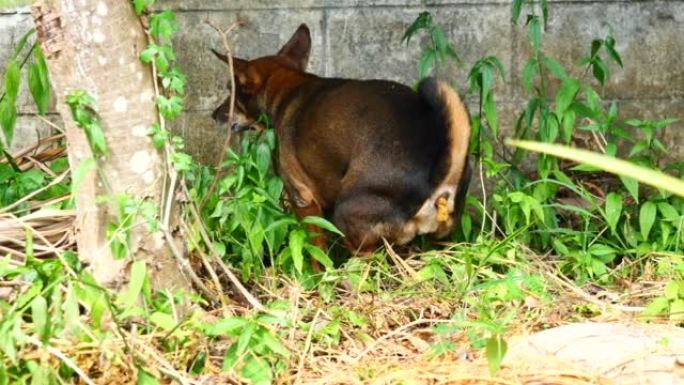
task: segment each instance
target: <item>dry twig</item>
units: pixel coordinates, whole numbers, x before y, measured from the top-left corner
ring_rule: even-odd
[[[244,24],[241,20],[238,20],[225,30],[222,29],[209,19],[205,19],[205,23],[212,27],[220,35],[227,59],[228,59],[229,75],[231,89],[228,121],[232,122],[234,117],[235,95],[235,84],[233,59],[231,47],[229,43],[228,36],[231,32]],[[231,134],[231,129],[229,128],[221,151],[219,155],[219,160],[216,167],[216,175],[205,196],[199,204],[199,209],[201,210],[206,202],[207,198],[215,191],[217,184],[221,177],[222,171],[222,165],[225,158],[225,154],[230,146]]]

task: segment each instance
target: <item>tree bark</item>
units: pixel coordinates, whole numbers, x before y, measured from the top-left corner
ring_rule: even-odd
[[[78,186],[75,198],[77,211],[76,232],[79,256],[88,266],[99,283],[112,288],[120,288],[127,278],[127,267],[133,258],[146,261],[155,288],[190,288],[189,282],[182,274],[161,233],[151,233],[139,217],[131,230],[131,257],[121,260],[113,259],[106,237],[106,229],[117,209],[106,203],[98,203],[98,197],[121,194],[126,194],[153,202],[159,208],[166,176],[164,159],[154,147],[146,131],[158,120],[155,103],[154,80],[150,68],[139,61],[139,52],[147,46],[147,38],[129,0],[47,0],[33,6],[32,10],[40,44],[46,58],[51,80],[57,99],[57,109],[65,123],[69,162],[72,170],[77,170],[83,161],[93,157],[84,133],[73,121],[69,107],[65,102],[66,96],[75,90],[84,90],[95,98],[95,109],[100,116],[110,155],[98,161],[112,191],[107,191],[93,169]]]

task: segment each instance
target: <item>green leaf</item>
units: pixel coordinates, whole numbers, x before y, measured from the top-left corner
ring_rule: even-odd
[[[225,318],[205,330],[205,334],[209,336],[219,336],[232,335],[244,328],[247,322],[245,319],[237,317],[228,317],[230,318]]]
[[[159,52],[159,48],[158,46],[154,44],[150,44],[148,47],[141,52],[139,57],[142,62],[146,63],[150,63],[153,59],[158,53]]]
[[[273,382],[273,375],[272,370],[267,361],[262,358],[254,356],[250,356],[245,359],[245,364],[241,369],[240,374],[250,381],[248,382],[253,385],[271,385]]]
[[[150,18],[150,25],[149,30],[151,35],[156,39],[169,39],[172,35],[177,29],[176,17],[174,12],[166,10],[160,13],[152,15]]]
[[[155,312],[150,315],[149,319],[151,323],[167,332],[173,330],[177,325],[176,321],[173,316],[167,313],[159,312]]]
[[[119,297],[119,303],[126,308],[134,305],[138,297],[141,292],[147,276],[146,269],[146,265],[144,261],[136,261],[132,263],[129,284],[127,292],[123,294]]]
[[[598,259],[605,264],[606,263],[610,263],[615,258],[616,254],[616,250],[608,245],[597,243],[595,243],[590,246],[588,250],[590,254],[594,257]]]
[[[561,132],[561,137],[564,143],[570,143],[575,127],[577,115],[573,109],[567,109],[563,115],[562,120],[560,132]]]
[[[489,368],[491,374],[496,374],[500,370],[500,366],[503,359],[507,351],[507,342],[499,335],[497,335],[492,337],[487,340],[486,349],[486,355]]]
[[[430,70],[434,63],[436,58],[436,53],[434,49],[427,49],[423,54],[420,59],[418,67],[418,71],[419,79],[421,80],[428,76],[430,72]]]
[[[607,195],[605,203],[605,210],[606,220],[613,234],[616,232],[616,227],[621,215],[623,206],[623,201],[621,196],[616,193],[612,192]]]
[[[247,323],[245,327],[242,330],[238,338],[236,355],[241,356],[247,349],[251,341],[255,331],[255,323]]]
[[[21,37],[16,45],[13,56],[15,59],[18,57],[25,46],[28,40],[35,32],[35,28],[31,28]]]
[[[268,233],[272,232],[280,228],[287,228],[288,226],[295,225],[298,223],[296,220],[290,217],[286,217],[275,221],[270,223],[264,230],[267,234]]]
[[[333,262],[327,254],[315,245],[306,244],[304,247],[307,252],[317,261],[321,263],[326,269],[332,269],[334,265]]]
[[[655,316],[663,314],[667,311],[669,306],[669,302],[667,298],[663,297],[657,297],[644,309],[643,314],[645,316]]]
[[[535,54],[539,54],[541,49],[542,37],[541,27],[539,21],[539,17],[535,15],[529,15],[527,23],[528,25],[528,32],[530,41]]]
[[[272,352],[280,355],[285,357],[289,357],[289,352],[281,342],[272,334],[265,328],[261,334],[260,332],[260,341],[266,345],[270,350]]]
[[[548,0],[541,0],[540,2],[540,6],[542,11],[544,28],[546,28],[547,27],[549,14],[548,7]]]
[[[13,100],[7,97],[5,97],[0,103],[0,125],[2,129],[5,141],[5,146],[10,147],[12,143],[14,134],[14,130],[16,122],[16,108]]]
[[[264,176],[267,174],[271,160],[271,150],[267,143],[261,143],[257,144],[256,153],[256,157],[255,161],[260,175]]]
[[[568,76],[562,65],[558,62],[552,58],[544,55],[543,60],[546,67],[554,76],[560,80],[567,80]]]
[[[39,47],[37,45],[34,49],[34,59],[35,63],[31,64],[28,71],[28,81],[29,89],[35,102],[40,115],[45,115],[49,106],[50,92],[47,66],[45,60]]]
[[[670,320],[673,321],[680,322],[684,320],[684,299],[676,299],[670,306]]]
[[[182,98],[178,96],[172,96],[168,98],[162,95],[157,97],[156,103],[159,109],[163,116],[168,119],[174,119],[182,113]]]
[[[36,331],[39,335],[41,341],[45,343],[49,339],[50,333],[50,328],[48,311],[48,307],[46,299],[42,296],[38,294],[31,303],[32,320]]]
[[[630,177],[623,175],[619,175],[619,178],[622,182],[625,187],[635,200],[638,204],[639,200],[639,185],[638,181]]]
[[[71,189],[71,199],[74,199],[77,191],[84,179],[90,171],[94,169],[95,165],[95,160],[92,158],[88,158],[83,160],[73,172],[72,178]]]
[[[623,63],[621,57],[615,48],[615,42],[614,38],[610,35],[608,35],[605,40],[605,47],[608,54],[611,59],[622,68],[623,67]]]
[[[492,131],[492,135],[495,137],[498,137],[498,122],[496,106],[492,93],[488,93],[487,98],[484,103],[483,107],[486,118]]]
[[[440,56],[444,60],[447,52],[448,43],[446,38],[443,32],[440,28],[434,27],[430,30],[431,34],[431,37],[437,52]]]
[[[490,56],[485,59],[489,66],[493,66],[498,72],[499,73],[502,80],[505,81],[506,73],[502,63],[501,62],[496,56]]]
[[[605,64],[599,56],[592,63],[592,72],[594,76],[599,82],[602,86],[604,85],[609,76],[609,69]]]
[[[139,367],[138,366],[138,371],[137,376],[136,385],[158,385],[159,383],[157,379],[151,374],[143,369]]]
[[[9,385],[9,379],[6,368],[4,363],[0,363],[0,385]]]
[[[425,29],[432,25],[432,18],[430,12],[421,12],[411,25],[407,29],[404,34],[402,38],[402,42],[406,42],[407,46],[412,37],[417,31],[421,29]]]
[[[108,155],[108,150],[104,133],[101,126],[100,126],[99,122],[93,122],[86,125],[85,130],[92,150],[95,156],[104,155]]]
[[[4,81],[4,87],[6,95],[11,101],[15,101],[19,90],[20,80],[20,66],[18,62],[14,59],[10,59],[6,65]]]
[[[511,20],[513,24],[517,24],[518,21],[521,13],[522,8],[523,0],[513,0],[512,3],[511,16]]]
[[[291,251],[292,257],[295,267],[298,272],[302,272],[304,256],[303,255],[303,245],[306,240],[307,236],[307,232],[302,229],[298,229],[291,232],[289,238],[289,247]]]
[[[590,57],[591,56],[592,58],[595,57],[603,44],[603,41],[599,40],[600,39],[596,39],[592,41]]]
[[[680,220],[681,216],[677,210],[670,204],[666,202],[658,202],[658,208],[662,216],[668,221],[676,223]]]
[[[470,236],[472,231],[472,220],[470,216],[468,215],[462,215],[461,218],[461,227],[463,235],[465,240],[470,240]]]
[[[322,229],[332,232],[341,236],[345,236],[334,224],[323,218],[315,216],[308,216],[303,218],[301,222],[305,224],[309,224],[314,225]]]
[[[657,214],[657,207],[652,201],[646,201],[642,206],[640,210],[639,218],[640,230],[644,240],[647,241],[652,227],[655,222]]]
[[[634,156],[639,154],[648,148],[648,144],[645,140],[637,142],[634,146],[633,146],[628,155],[630,158]]]
[[[664,289],[664,293],[665,297],[669,300],[674,300],[678,298],[679,298],[680,294],[680,284],[674,281],[669,281],[666,285]]]
[[[155,0],[133,0],[134,8],[137,16],[141,15],[144,10],[148,7],[149,7],[155,3]]]
[[[556,95],[556,105],[555,107],[556,115],[560,117],[563,116],[566,111],[570,106],[574,100],[580,88],[580,83],[573,79],[566,79],[562,84]]]
[[[67,289],[66,298],[63,305],[65,325],[66,329],[73,335],[77,335],[80,330],[80,314],[78,300],[76,296],[75,290],[72,283],[69,283]]]
[[[536,73],[538,63],[535,58],[530,58],[527,62],[524,68],[523,73],[523,86],[526,92],[531,92],[533,85],[533,80]]]

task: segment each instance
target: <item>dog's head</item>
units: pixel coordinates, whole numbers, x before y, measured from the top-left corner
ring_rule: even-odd
[[[251,60],[245,60],[233,56],[232,61],[235,86],[235,115],[230,123],[232,131],[240,131],[250,128],[261,113],[265,111],[264,99],[266,84],[270,76],[280,70],[286,70],[304,72],[308,64],[311,47],[310,31],[306,25],[302,24],[276,55],[267,56]],[[230,94],[226,99],[212,114],[213,119],[219,124],[226,124],[230,118]],[[225,55],[212,49],[213,53],[222,61],[230,66],[230,59]],[[231,82],[229,81],[227,87],[231,90]]]

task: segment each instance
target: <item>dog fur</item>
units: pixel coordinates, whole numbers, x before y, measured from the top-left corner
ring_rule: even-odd
[[[275,130],[278,145],[277,168],[295,212],[299,218],[311,215],[326,216],[345,234],[344,243],[350,250],[366,252],[373,250],[384,239],[399,244],[407,243],[419,234],[431,234],[437,238],[445,237],[453,230],[462,212],[470,177],[468,154],[470,127],[468,112],[457,93],[445,83],[431,78],[423,80],[416,91],[399,83],[382,80],[358,80],[320,77],[306,72],[311,46],[310,32],[306,25],[302,25],[276,55],[249,60],[234,58],[237,118],[232,123],[233,130],[240,130],[250,125],[261,112],[268,114]],[[227,123],[230,97],[212,113],[218,123]],[[321,229],[313,229],[319,234],[315,240],[320,247],[326,243]],[[228,62],[227,57],[213,51],[222,61]]]

